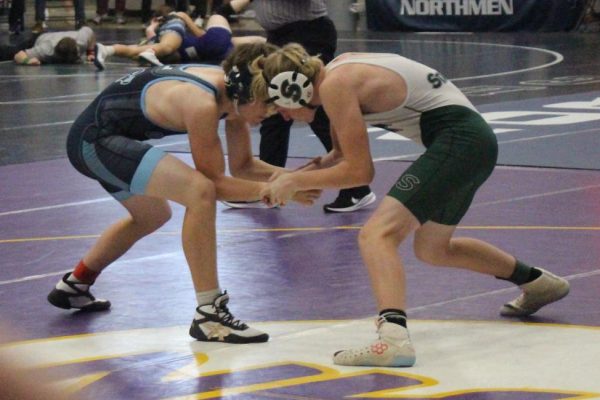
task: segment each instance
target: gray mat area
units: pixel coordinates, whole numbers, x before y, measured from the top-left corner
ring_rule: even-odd
[[[600,169],[600,158],[596,155],[600,144],[600,80],[599,67],[600,41],[592,34],[464,34],[428,35],[362,32],[354,34],[340,33],[338,53],[353,51],[391,52],[398,53],[435,67],[459,86],[480,110],[496,131],[500,144],[500,164],[567,168]],[[0,62],[0,165],[61,158],[65,156],[64,142],[72,122],[97,93],[118,77],[137,67],[132,61],[114,59],[105,72],[97,72],[91,65],[26,67],[15,66],[12,62]],[[423,151],[421,147],[378,129],[372,129],[370,135],[374,158],[413,160]],[[304,125],[297,125],[293,128],[289,157],[312,157],[324,152],[320,143]],[[103,42],[135,42],[140,32],[100,31],[99,36]],[[167,151],[190,151],[183,136],[160,141]],[[253,135],[254,150],[257,154],[259,138],[256,129]]]

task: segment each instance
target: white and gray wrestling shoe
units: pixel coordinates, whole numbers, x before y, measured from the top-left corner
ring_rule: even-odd
[[[233,316],[226,305],[230,299],[226,291],[217,297],[212,303],[203,305],[196,308],[196,313],[191,325],[189,332],[190,336],[200,341],[211,341],[240,344],[266,342],[269,338],[268,334],[250,327]]]
[[[108,52],[105,46],[99,43],[96,43],[95,48],[95,54],[93,62],[97,69],[101,71],[105,69],[106,65],[106,60],[108,56]]]
[[[271,206],[262,201],[229,201],[221,200],[220,202],[224,205],[230,208],[239,209],[265,209],[276,208],[279,206],[275,205]]]
[[[152,49],[147,49],[138,55],[139,58],[149,63],[153,66],[163,66],[164,64],[158,59],[154,50]]]
[[[333,359],[334,364],[349,366],[369,366],[392,367],[410,367],[414,365],[416,361],[415,350],[411,342],[408,330],[402,326],[394,323],[388,322],[385,318],[380,317],[377,322],[378,339],[366,346],[357,348],[339,351],[334,354]]]
[[[500,313],[503,316],[519,317],[528,316],[536,312],[544,306],[561,299],[569,293],[570,287],[569,282],[563,278],[557,276],[541,268],[536,268],[543,272],[537,279],[519,286],[523,291],[521,295],[512,301],[502,306]]]
[[[110,301],[101,299],[96,299],[89,291],[91,285],[67,279],[72,275],[68,272],[56,285],[54,289],[48,294],[47,299],[54,306],[65,309],[77,309],[83,311],[101,311],[108,310],[111,305]]]

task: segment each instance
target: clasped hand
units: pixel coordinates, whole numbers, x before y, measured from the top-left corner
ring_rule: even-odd
[[[286,173],[276,172],[270,179],[261,193],[261,197],[269,206],[285,206],[290,200],[305,205],[313,205],[316,200],[320,197],[322,190],[318,189],[304,190],[298,190],[293,179],[293,173]]]

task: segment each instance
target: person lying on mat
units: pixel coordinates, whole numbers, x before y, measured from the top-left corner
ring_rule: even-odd
[[[76,31],[66,31],[46,33],[34,37],[26,43],[24,48],[16,53],[13,59],[16,64],[31,66],[38,66],[42,64],[75,64],[80,63],[85,60],[91,62],[95,59],[95,52],[94,52],[96,41],[95,35],[91,28],[85,26]]]
[[[164,63],[171,64],[196,62],[216,65],[220,64],[235,46],[246,43],[266,42],[266,39],[260,36],[232,36],[231,28],[226,18],[217,14],[211,16],[207,21],[206,30],[196,26],[192,19],[184,12],[173,13],[168,6],[162,6],[157,12],[156,16],[148,28],[147,33],[150,37],[147,43],[139,45],[131,45],[117,44],[109,45],[97,44],[97,51],[96,66],[100,69],[105,69],[106,58],[114,56],[143,60],[155,66],[159,66]]]

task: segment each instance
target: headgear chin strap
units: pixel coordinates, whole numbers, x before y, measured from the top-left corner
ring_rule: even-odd
[[[252,101],[251,91],[251,87],[253,76],[246,65],[244,65],[240,68],[234,66],[229,73],[225,75],[225,87],[227,96],[236,103],[245,104]]]
[[[280,73],[270,80],[268,88],[268,93],[270,97],[267,101],[272,102],[276,105],[284,108],[297,109],[304,107],[312,109],[317,108],[309,103],[313,96],[313,86],[309,78],[305,75],[297,71],[285,71]]]

